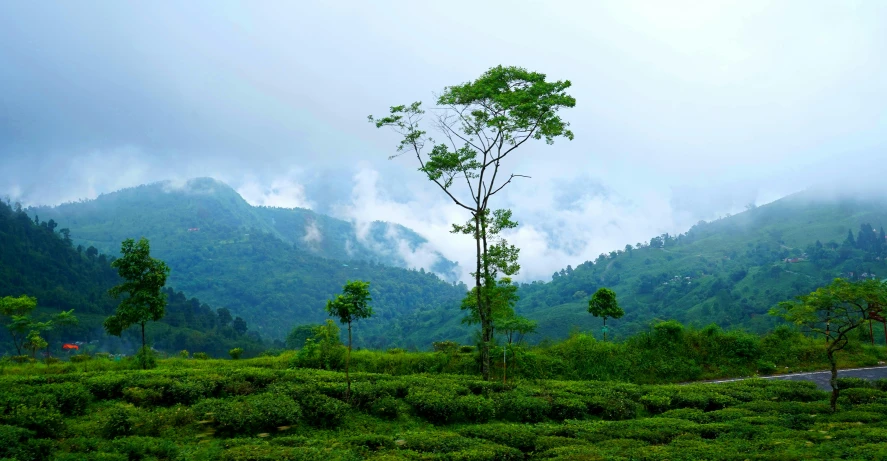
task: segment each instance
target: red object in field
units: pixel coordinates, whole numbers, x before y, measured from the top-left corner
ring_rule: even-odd
[[[65,343],[67,344],[63,344],[62,349],[65,350],[79,350],[79,346],[75,344],[71,344]]]

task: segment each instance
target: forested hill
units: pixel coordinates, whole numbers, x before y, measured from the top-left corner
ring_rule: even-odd
[[[34,208],[27,210],[42,221],[50,219],[69,229],[74,245],[94,246],[111,254],[118,254],[120,242],[127,238],[147,237],[151,241],[152,255],[167,262],[171,268],[169,284],[216,306],[227,306],[236,315],[240,315],[265,338],[282,338],[294,325],[320,322],[327,318],[323,305],[351,278],[370,281],[376,315],[356,328],[355,339],[360,345],[427,347],[432,339],[447,339],[442,337],[429,337],[429,325],[455,314],[467,287],[447,282],[432,273],[386,266],[376,261],[324,259],[289,242],[298,237],[273,228],[287,217],[286,212],[251,208],[233,189],[213,180],[193,180],[183,188],[173,188],[168,183],[143,186],[101,196],[96,200],[68,204],[52,208]],[[325,219],[315,220],[317,227],[333,222]],[[458,328],[449,332],[465,336],[465,329]],[[319,216],[300,211],[305,216]]]
[[[676,319],[687,323],[708,324],[762,331],[776,322],[765,313],[776,303],[813,290],[837,277],[857,278],[864,277],[887,278],[887,244],[882,226],[887,226],[887,200],[859,196],[823,199],[820,193],[804,192],[709,223],[701,222],[682,235],[660,235],[645,243],[632,245],[554,274],[551,282],[521,285],[518,311],[540,321],[540,336],[562,337],[567,324],[599,332],[601,322],[587,314],[587,299],[599,286],[615,289],[626,313],[623,319],[607,323],[620,337],[646,328],[654,319]]]
[[[75,246],[71,240],[69,229],[59,226],[54,220],[35,222],[23,211],[4,202],[0,203],[0,297],[28,295],[37,298],[38,304],[37,319],[71,308],[80,321],[77,326],[69,326],[45,333],[51,351],[58,352],[62,341],[93,343],[84,347],[88,349],[94,348],[117,353],[130,353],[139,333],[135,328],[125,332],[121,338],[106,336],[101,322],[116,309],[117,302],[108,295],[108,289],[121,281],[110,263],[112,259],[100,253],[93,247]],[[167,288],[168,301],[166,317],[157,323],[151,323],[148,330],[155,348],[169,352],[177,352],[184,349],[194,352],[204,352],[219,357],[224,356],[230,348],[242,347],[248,355],[257,353],[271,346],[248,332],[249,326],[226,315],[194,298],[187,298],[183,293]],[[0,356],[13,350],[6,329],[0,329]]]
[[[52,219],[70,228],[75,241],[86,246],[91,245],[108,254],[116,254],[121,240],[136,235],[149,236],[154,247],[169,257],[176,257],[181,243],[197,234],[219,241],[238,240],[251,233],[269,234],[312,255],[343,261],[367,261],[397,267],[410,267],[402,253],[420,251],[437,261],[429,268],[451,282],[457,280],[459,274],[455,263],[447,260],[430,247],[426,239],[403,226],[376,221],[359,228],[352,223],[299,208],[252,207],[230,186],[210,178],[198,178],[180,184],[167,181],[125,189],[100,196],[94,200],[69,203],[54,207],[32,207],[26,211],[44,220]]]

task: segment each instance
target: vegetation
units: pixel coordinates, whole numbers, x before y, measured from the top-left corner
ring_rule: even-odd
[[[376,119],[370,116],[369,121],[379,127],[390,127],[403,137],[398,147],[398,155],[409,154],[416,156],[422,172],[457,205],[469,212],[470,220],[464,225],[453,224],[453,232],[472,236],[476,243],[475,267],[472,273],[475,283],[474,292],[476,311],[481,327],[481,360],[484,379],[490,378],[490,348],[492,340],[494,319],[492,302],[493,292],[499,288],[497,275],[512,276],[518,272],[518,249],[499,235],[502,230],[515,228],[518,224],[511,220],[511,210],[491,209],[490,199],[516,178],[527,176],[499,171],[507,156],[530,139],[544,140],[551,145],[556,137],[573,138],[573,134],[558,113],[561,109],[575,107],[575,99],[565,92],[572,84],[568,81],[546,82],[544,74],[528,71],[522,68],[497,66],[487,71],[475,81],[445,88],[436,101],[439,109],[435,115],[435,125],[445,140],[436,144],[421,127],[423,113],[420,102],[390,108],[390,115]],[[426,142],[432,146],[424,152]]]
[[[62,356],[69,354],[61,348],[63,343],[79,343],[81,352],[93,353],[102,350],[118,354],[137,350],[140,333],[136,327],[125,330],[119,338],[107,336],[102,323],[114,312],[117,304],[107,291],[122,281],[110,264],[115,258],[99,253],[94,247],[75,246],[69,233],[63,234],[46,222],[32,219],[21,209],[0,201],[0,284],[0,298],[33,299],[35,308],[14,315],[28,315],[24,321],[14,322],[16,329],[21,328],[23,338],[36,328],[48,345],[47,353]],[[217,357],[225,357],[231,348],[242,347],[246,356],[255,356],[270,346],[253,333],[240,334],[229,325],[222,322],[215,309],[195,298],[170,288],[164,288],[167,299],[166,316],[158,323],[146,325],[146,334],[153,337],[156,350],[171,352],[185,349],[205,352]],[[0,350],[21,352],[11,334],[0,334]],[[0,314],[6,327],[13,323],[12,316]],[[77,324],[72,322],[74,308],[77,313]],[[18,310],[10,305],[10,312]]]
[[[462,284],[454,284],[424,270],[384,266],[398,262],[400,248],[426,252],[424,239],[400,227],[381,223],[370,225],[365,235],[357,232],[353,225],[302,210],[279,210],[275,212],[250,206],[231,187],[210,179],[198,179],[179,186],[168,183],[153,184],[106,194],[94,200],[27,210],[43,219],[50,217],[70,228],[73,245],[93,246],[99,252],[116,252],[124,239],[142,236],[150,240],[153,256],[166,262],[172,270],[167,284],[215,307],[224,307],[247,323],[252,331],[267,339],[283,339],[294,325],[302,323],[321,324],[325,317],[323,310],[326,300],[339,291],[347,280],[358,279],[370,282],[375,306],[380,314],[364,323],[354,333],[355,343],[364,347],[425,347],[429,339],[444,339],[454,330],[429,333],[430,327],[441,324],[442,313],[453,311],[468,289]],[[318,245],[340,248],[338,256],[326,251],[308,251],[305,246],[314,241],[309,236],[322,239]],[[287,227],[282,223],[304,224],[287,234],[277,229]],[[457,318],[454,337],[468,337],[468,331],[460,327]],[[104,289],[120,282],[113,271]],[[345,257],[347,250],[354,250],[352,260],[332,259]],[[224,356],[233,345],[218,349],[217,355]],[[447,263],[442,274],[452,270],[452,263]],[[300,215],[305,218],[283,219],[287,215]],[[37,291],[25,289],[24,293],[40,296]]]
[[[596,370],[613,369],[611,375],[636,372],[620,368],[621,354],[584,358],[587,352],[623,347],[578,335],[565,342],[529,351],[539,362],[562,355],[561,378],[517,379],[505,385],[443,370],[418,371],[419,363],[435,358],[442,363],[448,353],[394,353],[357,351],[354,368],[393,366],[392,372],[354,372],[350,402],[343,373],[303,368],[296,354],[238,360],[164,359],[152,371],[133,370],[137,363],[99,358],[76,363],[5,365],[0,369],[0,437],[0,456],[13,459],[107,460],[142,459],[177,460],[303,460],[414,459],[530,460],[541,459],[882,459],[887,453],[887,383],[845,379],[836,412],[831,412],[827,394],[810,383],[755,379],[733,383],[680,385],[564,380],[571,373],[586,373],[582,365],[598,362]],[[671,362],[678,377],[685,358],[700,347],[710,359],[745,361],[740,344],[797,360],[821,361],[822,344],[784,328],[760,340],[750,335],[713,329],[685,330],[668,323],[631,343],[639,347],[649,340],[660,341],[647,357],[643,371]],[[882,349],[851,340],[845,360],[885,354]],[[660,381],[666,374],[635,373],[635,377]],[[468,354],[472,373],[477,373],[477,352]],[[798,348],[821,352],[807,357]],[[527,377],[537,368],[525,366]]]
[[[348,330],[348,342],[345,365],[345,369],[347,385],[346,394],[346,400],[350,399],[351,385],[349,370],[352,346],[352,322],[362,319],[366,319],[371,317],[373,313],[372,306],[369,305],[371,298],[369,290],[369,283],[357,280],[347,282],[343,288],[343,292],[327,302],[326,306],[326,310],[329,315],[337,317],[341,323],[347,324]]]
[[[132,239],[124,240],[121,246],[122,258],[114,260],[111,264],[125,282],[110,289],[109,293],[116,298],[126,295],[118,306],[114,314],[106,319],[103,325],[109,334],[120,336],[124,330],[135,324],[141,326],[141,348],[139,353],[143,356],[149,354],[145,336],[145,326],[148,321],[158,321],[165,315],[166,295],[163,290],[170,270],[165,263],[150,256],[150,246],[147,239],[141,238],[137,243]]]
[[[606,288],[599,288],[592,296],[589,301],[588,310],[593,316],[602,318],[603,322],[603,328],[604,340],[606,341],[607,328],[606,323],[607,318],[619,319],[624,315],[624,311],[619,306],[617,301],[615,292]]]
[[[826,352],[831,368],[830,384],[832,388],[831,405],[834,411],[839,393],[836,353],[846,348],[850,341],[850,334],[870,319],[871,312],[880,310],[881,306],[887,305],[887,281],[864,280],[854,283],[841,279],[837,279],[829,285],[818,289],[810,294],[798,297],[797,301],[780,303],[779,307],[773,309],[771,313],[782,317],[814,333],[824,336],[826,343]]]

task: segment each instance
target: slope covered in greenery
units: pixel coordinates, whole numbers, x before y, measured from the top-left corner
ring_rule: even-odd
[[[108,336],[102,328],[102,321],[116,309],[117,302],[108,295],[108,289],[121,281],[109,264],[112,260],[92,247],[74,246],[67,228],[58,228],[54,220],[35,222],[25,212],[6,203],[0,203],[0,297],[26,295],[36,297],[38,302],[38,318],[73,308],[80,324],[57,329],[46,333],[51,352],[58,353],[63,341],[85,343],[84,350],[101,350],[126,353],[131,352],[139,334],[134,328],[124,332],[120,338]],[[159,323],[149,323],[148,332],[155,348],[169,352],[175,352],[185,349],[223,357],[230,348],[241,347],[249,354],[257,354],[269,346],[256,337],[236,331],[228,322],[222,322],[216,310],[195,298],[188,298],[182,293],[168,287],[166,317]],[[0,331],[0,351],[13,352],[6,329]]]
[[[518,311],[540,321],[540,337],[563,337],[568,327],[599,330],[601,322],[587,313],[587,299],[598,287],[609,287],[617,292],[626,317],[607,323],[618,337],[644,330],[654,319],[676,319],[682,322],[700,325],[715,323],[724,327],[738,327],[760,332],[771,328],[776,320],[764,314],[776,303],[809,292],[839,276],[853,280],[863,277],[887,278],[887,243],[882,229],[887,223],[887,200],[871,199],[864,196],[826,199],[814,192],[804,192],[709,223],[701,222],[683,234],[657,236],[648,242],[602,255],[575,268],[569,267],[554,274],[551,282],[520,285]],[[853,232],[853,241],[848,240],[848,232]]]
[[[134,236],[147,236],[153,245],[169,257],[176,257],[179,247],[195,234],[207,235],[216,240],[240,239],[251,233],[269,234],[312,255],[343,261],[366,261],[398,267],[410,267],[398,249],[415,251],[428,243],[423,237],[402,226],[377,221],[359,227],[352,223],[299,208],[252,207],[229,185],[210,178],[198,178],[179,184],[168,181],[124,189],[100,196],[94,200],[68,203],[54,207],[39,206],[28,209],[29,214],[63,223],[71,229],[76,242],[94,246],[104,253],[115,254],[121,240]],[[423,249],[438,260],[432,269],[452,281],[457,274],[455,263],[446,260],[434,250]]]
[[[317,225],[333,225],[335,231],[328,239],[345,238],[347,233],[341,222],[302,211],[252,208],[232,189],[214,180],[193,180],[184,187],[174,188],[168,183],[137,187],[102,196],[95,200],[27,210],[42,219],[53,219],[70,228],[71,239],[103,250],[118,251],[120,242],[127,238],[148,237],[153,255],[171,266],[169,284],[214,305],[228,307],[243,318],[265,337],[282,338],[294,325],[324,321],[324,303],[350,279],[370,281],[376,316],[357,325],[354,338],[358,344],[377,346],[427,347],[430,341],[448,338],[427,336],[428,330],[417,324],[416,317],[433,311],[436,321],[458,314],[457,307],[466,290],[464,285],[447,283],[433,273],[386,266],[377,261],[339,260],[320,257],[288,241],[299,240],[298,234],[284,232],[314,218]],[[402,231],[417,244],[421,241]],[[457,334],[466,336],[462,328]]]

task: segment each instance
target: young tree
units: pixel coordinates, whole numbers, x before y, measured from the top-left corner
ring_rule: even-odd
[[[544,140],[551,145],[556,137],[573,138],[573,134],[558,113],[560,109],[575,107],[575,99],[565,92],[572,84],[568,81],[547,82],[544,74],[528,71],[522,68],[498,66],[490,69],[473,82],[447,87],[437,98],[432,125],[443,137],[443,143],[428,137],[421,123],[425,113],[420,102],[392,107],[388,116],[368,119],[378,127],[392,127],[402,138],[394,157],[409,153],[416,156],[422,173],[455,203],[470,214],[470,221],[464,226],[454,225],[454,232],[471,235],[475,242],[475,297],[481,327],[482,345],[482,372],[485,380],[490,377],[490,359],[489,350],[493,327],[492,307],[488,298],[493,290],[484,291],[482,287],[495,287],[497,270],[507,276],[514,275],[519,269],[517,263],[518,249],[501,238],[494,242],[489,239],[501,230],[515,227],[508,210],[497,210],[491,213],[490,199],[516,178],[526,176],[514,173],[506,173],[503,164],[509,155],[529,140]]]
[[[23,345],[26,349],[30,350],[33,358],[36,358],[37,351],[46,348],[48,345],[47,341],[41,337],[39,331],[35,330],[31,330],[27,336],[26,340]]]
[[[849,333],[864,324],[871,314],[881,306],[887,305],[887,282],[872,280],[851,282],[838,278],[829,285],[818,289],[810,294],[800,296],[794,301],[781,302],[778,306],[770,310],[770,314],[780,317],[818,335],[824,336],[826,340],[826,353],[831,366],[831,374],[830,383],[832,390],[830,402],[832,410],[836,411],[836,404],[839,394],[837,365],[835,354],[846,347],[849,341]]]
[[[347,384],[346,399],[350,399],[350,357],[352,346],[352,322],[371,317],[373,313],[372,308],[369,304],[371,297],[369,291],[369,282],[357,281],[348,281],[343,288],[343,293],[338,295],[333,299],[328,301],[326,305],[326,309],[329,315],[337,317],[341,323],[347,324],[348,332],[348,345],[346,359],[346,378]]]
[[[150,247],[147,239],[141,238],[137,243],[132,239],[123,240],[121,248],[122,257],[113,261],[110,265],[117,269],[124,282],[110,289],[109,293],[116,298],[124,296],[113,315],[105,319],[104,326],[108,334],[120,336],[124,330],[135,324],[141,325],[142,347],[139,354],[149,354],[146,344],[145,331],[146,322],[159,320],[165,315],[166,293],[162,291],[169,273],[169,268],[163,261],[150,257]],[[143,362],[143,368],[147,368],[147,363]]]
[[[496,286],[484,286],[480,288],[486,293],[483,297],[489,304],[490,310],[490,315],[493,320],[493,324],[490,330],[490,339],[492,340],[496,327],[496,322],[514,317],[514,307],[519,299],[517,295],[517,286],[513,284],[510,278],[506,277],[497,281]],[[470,325],[481,323],[476,294],[477,289],[475,286],[462,301],[460,309],[468,311],[468,315],[462,319],[462,323]]]
[[[601,317],[603,320],[604,341],[606,341],[607,328],[606,323],[607,318],[619,319],[624,315],[624,311],[618,305],[615,292],[607,288],[599,288],[592,296],[589,302],[588,312],[597,317]]]
[[[42,322],[36,321],[30,316],[37,304],[36,298],[23,295],[19,297],[6,297],[0,298],[0,314],[9,317],[9,321],[6,325],[17,351],[18,356],[22,354],[22,349],[30,349],[29,344],[30,337],[34,332],[39,338],[39,332],[52,330],[55,326],[76,324],[78,320],[73,314],[73,310],[63,311],[57,314],[50,319]]]

